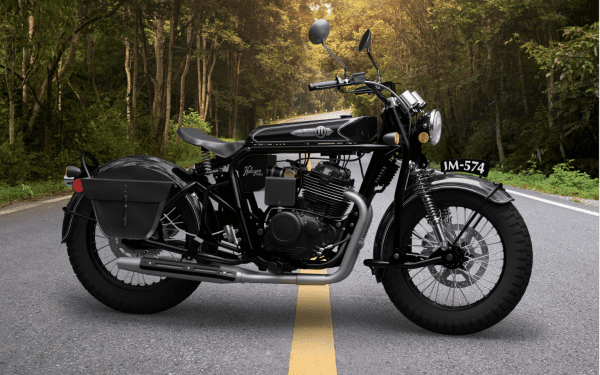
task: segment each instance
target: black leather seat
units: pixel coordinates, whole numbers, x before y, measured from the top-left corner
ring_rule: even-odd
[[[200,146],[222,157],[226,158],[235,154],[238,150],[242,148],[245,142],[244,141],[228,142],[212,137],[202,132],[201,130],[193,128],[178,128],[177,133],[181,138],[185,142],[193,145]]]

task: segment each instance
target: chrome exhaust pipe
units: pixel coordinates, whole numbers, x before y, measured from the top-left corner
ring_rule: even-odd
[[[122,257],[117,260],[118,267],[125,270],[158,276],[216,283],[263,283],[280,284],[319,285],[330,284],[340,282],[349,276],[353,269],[360,251],[364,245],[364,239],[372,221],[373,211],[356,192],[347,192],[343,195],[355,204],[358,211],[358,218],[354,232],[346,246],[346,250],[339,268],[332,274],[310,274],[306,273],[278,274],[273,274],[263,271],[257,271],[238,266],[230,266],[226,265],[216,266],[149,258],[136,258]]]

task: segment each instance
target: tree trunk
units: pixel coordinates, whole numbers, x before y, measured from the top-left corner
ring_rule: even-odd
[[[496,141],[499,155],[500,163],[501,167],[504,167],[505,163],[505,156],[503,148],[502,140],[501,135],[501,127],[500,104],[500,97],[498,92],[494,90],[494,98],[496,102]]]
[[[216,54],[212,54],[212,62],[208,71],[208,74],[205,81],[206,83],[206,102],[204,108],[204,112],[202,115],[202,119],[206,119],[207,113],[207,108],[209,107],[210,103],[210,98],[212,90],[212,76],[214,69],[216,61]],[[216,43],[216,36],[215,38],[215,45]]]
[[[25,78],[30,65],[33,61],[33,55],[28,47],[23,47],[22,72],[22,77]],[[29,88],[27,84],[23,83],[22,94],[22,119],[26,119],[29,115],[28,97],[29,93]],[[33,38],[35,28],[34,19],[31,9],[29,15],[27,18],[28,38],[28,42],[31,43]]]
[[[180,100],[179,111],[178,128],[181,128],[182,124],[185,102],[185,83],[189,68],[191,57],[191,52],[189,49],[185,59],[185,66],[181,77],[180,84]],[[192,17],[191,13],[188,17],[188,22],[186,39],[188,46],[191,42],[192,32],[192,25],[191,23]],[[179,142],[181,138],[177,137],[176,138],[177,145]]]
[[[493,96],[495,103],[496,110],[495,123],[495,130],[496,140],[498,151],[500,163],[501,167],[503,168],[505,164],[505,156],[502,142],[501,131],[501,121],[500,94],[496,87],[495,76],[493,72],[494,52],[493,48],[492,41],[488,41],[487,48],[487,66],[488,88],[489,91],[493,92]],[[491,22],[488,18],[488,26],[491,26]]]
[[[233,71],[232,67],[233,65],[232,60],[232,56],[233,52],[227,50],[226,54],[228,66],[230,83],[229,81],[230,94],[229,101],[229,105],[230,109],[229,116],[228,136],[233,139],[233,97],[232,99],[233,93]]]
[[[171,14],[169,29],[169,47],[167,67],[166,97],[166,109],[163,138],[162,157],[166,158],[166,153],[168,137],[168,132],[170,124],[171,103],[172,81],[172,70],[173,50],[174,40],[176,33],[177,23],[179,16],[179,9],[181,2],[177,2],[175,10]]]
[[[93,68],[93,36],[91,32],[90,32],[87,37],[87,60],[88,76],[90,77],[92,76]],[[91,82],[91,77],[90,80]]]
[[[164,21],[162,12],[158,11],[156,17],[154,31],[154,41],[156,65],[156,72],[154,92],[154,101],[152,107],[152,111],[154,119],[152,129],[152,138],[154,141],[155,132],[158,128],[160,122],[163,96],[164,96],[164,69],[163,65],[164,53],[164,44],[163,40],[164,26]],[[158,5],[163,1],[157,0]]]
[[[197,50],[202,54],[202,57],[197,60],[198,82],[198,111],[200,117],[205,121],[210,100],[210,96],[212,83],[211,79],[216,61],[216,54],[214,53],[208,55],[206,54],[207,46],[207,35],[201,35],[201,30],[199,30],[196,39]],[[217,47],[217,36],[215,36],[212,45],[213,49]]]
[[[38,102],[42,100],[47,89],[49,90],[51,86],[47,80],[52,79],[58,81],[63,79],[76,55],[77,48],[81,34],[79,30],[72,38],[68,38],[65,30],[61,35],[54,49],[55,53],[54,60],[52,60],[47,68],[50,73],[46,76],[38,93],[38,97],[27,126],[27,132],[31,131],[40,109]],[[70,41],[70,44],[67,59],[58,72],[56,77],[52,78],[63,55],[66,45]],[[73,30],[78,30],[83,12],[83,5],[79,5],[77,9],[77,22]],[[48,95],[52,95],[49,92]]]
[[[473,51],[473,47],[472,43],[468,42],[467,44],[468,62],[468,70],[470,75],[472,75],[474,71],[474,62]]]
[[[51,170],[50,169],[51,149],[52,121],[52,114],[53,112],[51,107],[52,103],[52,77],[55,72],[47,68],[47,77],[46,81],[48,82],[47,87],[46,115],[45,118],[45,138],[44,147],[46,167],[47,171]]]
[[[127,122],[128,130],[131,131],[131,102],[130,98],[132,86],[131,68],[131,64],[130,51],[131,50],[130,45],[129,38],[125,37],[124,41],[125,47],[125,60],[124,64],[127,81],[126,95],[125,99],[126,103],[126,110]]]
[[[93,35],[88,33],[87,48],[87,59],[88,75],[89,79],[93,86],[95,91],[98,102],[100,102],[99,94],[97,88],[95,84],[95,67],[93,63]]]
[[[216,94],[214,99],[215,101],[215,128],[216,136],[218,139],[219,135],[218,120],[218,101],[217,103],[218,98]]]
[[[131,156],[135,155],[135,139],[137,116],[137,81],[139,70],[139,50],[138,25],[139,21],[138,18],[138,14],[136,11],[134,19],[134,32],[133,63],[133,71],[132,94],[132,114],[130,132],[131,152]]]
[[[554,74],[552,71],[547,78],[548,91],[547,95],[548,111],[548,125],[551,129],[554,125],[553,103],[554,83]],[[567,161],[566,154],[562,140],[562,134],[558,141],[561,155],[565,161]]]
[[[552,128],[554,124],[553,117],[553,100],[554,80],[554,76],[552,71],[549,76],[547,78],[547,83],[548,91],[547,95],[548,113],[548,124],[549,128]]]
[[[517,51],[517,56],[518,60],[519,70],[521,86],[523,97],[525,113],[527,118],[529,118],[529,110],[528,106],[526,93],[525,78],[524,72],[521,55],[521,50],[520,47]]]
[[[61,78],[59,74],[57,77],[56,83],[57,85],[57,107],[58,111],[61,111],[61,104],[62,100],[61,89]],[[62,68],[62,60],[63,59],[59,60],[58,70],[60,71]]]
[[[235,52],[234,55],[235,68],[234,73],[235,71],[234,80],[234,90],[233,111],[232,109],[233,115],[233,134],[232,138],[237,140],[237,125],[238,103],[237,98],[238,96],[239,78],[241,58],[241,52]]]
[[[148,53],[147,48],[148,41],[145,32],[145,25],[143,21],[143,16],[141,8],[138,8],[136,11],[138,18],[140,29],[140,33],[142,40],[142,57],[144,74],[147,80],[151,82],[154,89],[156,90],[157,84],[154,78],[150,75],[148,67]],[[149,110],[150,133],[153,140],[155,132],[154,124],[153,103],[152,90],[149,84],[147,86],[148,104]]]
[[[9,100],[9,144],[13,144],[14,142],[15,121],[14,110],[14,93],[12,89],[14,80],[14,61],[16,57],[12,52],[9,56],[9,45],[5,45],[5,59],[7,66],[4,70],[5,70],[5,79],[6,81]],[[8,65],[9,59],[12,60],[11,68],[10,81],[9,78]],[[11,50],[15,46],[11,42],[10,46]]]

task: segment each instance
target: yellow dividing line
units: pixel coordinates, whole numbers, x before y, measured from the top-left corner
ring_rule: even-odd
[[[328,285],[299,285],[298,290],[295,320],[288,375],[337,375],[330,297]],[[300,273],[327,274],[327,270],[302,270]],[[312,170],[312,164],[310,159],[307,165],[308,170]]]
[[[298,290],[295,320],[288,375],[324,375],[337,374],[330,297],[328,285],[299,285]],[[302,270],[301,273],[314,273],[327,274],[327,270]]]

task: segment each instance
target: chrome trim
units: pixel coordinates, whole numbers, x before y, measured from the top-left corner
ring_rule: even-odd
[[[151,270],[141,270],[140,265],[142,258],[120,257],[117,261],[117,266],[121,269],[147,274],[159,276],[217,283],[258,283],[281,284],[314,285],[322,285],[340,282],[349,276],[353,269],[360,251],[364,244],[364,239],[369,228],[373,217],[372,207],[367,205],[364,199],[357,192],[347,192],[343,195],[355,204],[358,211],[358,218],[354,232],[346,246],[346,251],[337,271],[332,274],[309,274],[305,273],[281,274],[273,274],[266,272],[257,271],[238,266],[212,266],[181,263],[181,267],[194,267],[194,272],[206,274],[201,276],[166,272]],[[230,277],[236,276],[233,281],[223,279],[224,274]],[[213,276],[218,274],[220,278]]]
[[[69,177],[66,175],[64,175],[63,179],[64,183],[67,187],[72,188],[72,187],[75,177]]]
[[[340,136],[348,141],[352,141],[341,133],[341,129],[350,124],[356,121],[362,117],[353,117],[355,118],[351,118],[350,120],[338,127],[337,132]]]
[[[264,129],[259,129],[256,133],[252,135],[252,140],[253,142],[258,144],[259,142],[255,138],[256,134],[257,135],[264,130],[268,129],[266,128],[262,128]]]

